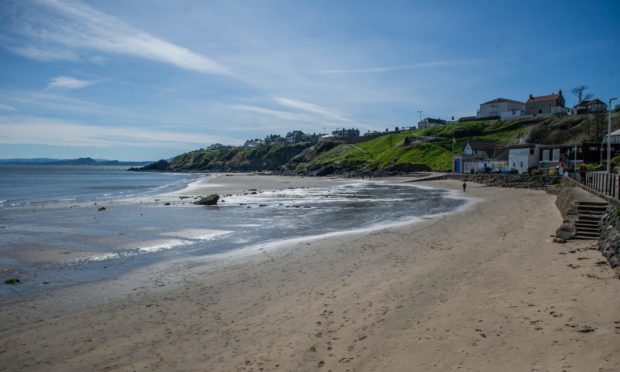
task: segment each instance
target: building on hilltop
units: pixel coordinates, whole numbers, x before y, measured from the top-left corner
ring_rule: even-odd
[[[440,119],[428,118],[424,118],[418,122],[418,129],[425,129],[430,128],[447,125],[447,121]]]
[[[270,146],[286,142],[286,140],[282,137],[280,135],[274,134],[270,134],[272,135],[268,135],[264,140],[264,144],[268,146]]]
[[[316,143],[323,134],[318,134],[314,133],[310,134],[305,133],[299,130],[295,130],[287,133],[285,138],[287,143],[296,144],[309,144]]]
[[[256,138],[258,139],[250,139],[245,142],[243,146],[244,147],[257,147],[263,145],[263,140]]]
[[[336,138],[339,139],[350,139],[354,138],[359,137],[360,134],[359,129],[352,128],[350,129],[341,128],[343,129],[338,129],[334,131],[332,131],[332,135]]]
[[[534,96],[530,94],[529,98],[525,104],[525,115],[541,115],[562,114],[566,114],[568,110],[565,107],[565,100],[560,89],[557,94],[553,92],[551,95],[541,96]]]
[[[497,98],[481,104],[476,116],[479,119],[494,119],[499,118],[504,120],[521,117],[525,114],[525,104],[519,101],[503,98]]]
[[[590,100],[584,100],[578,104],[574,106],[575,113],[578,114],[599,113],[607,111],[607,105],[602,101],[598,99],[592,99]]]
[[[305,135],[303,131],[297,130],[293,130],[295,131],[288,132],[285,137],[287,143],[291,143],[294,144],[302,142],[305,138],[306,135]]]

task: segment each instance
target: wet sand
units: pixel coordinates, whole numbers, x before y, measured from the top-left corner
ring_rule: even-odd
[[[555,197],[540,191],[492,188],[469,183],[467,194],[480,200],[467,210],[410,225],[256,248],[253,254],[226,254],[215,258],[187,260],[142,269],[117,279],[6,301],[0,305],[0,370],[147,370],[246,371],[273,370],[332,371],[493,370],[509,371],[538,370],[618,370],[620,366],[620,282],[602,261],[592,242],[582,241],[554,244],[551,236],[563,220],[554,204]],[[423,185],[459,189],[459,181],[434,181]],[[263,188],[256,182],[244,188]]]
[[[292,188],[300,188],[329,187],[339,183],[350,182],[355,179],[334,177],[315,177],[281,176],[273,175],[267,176],[256,174],[248,173],[246,174],[213,174],[214,178],[207,178],[199,180],[189,185],[187,188],[163,195],[164,198],[183,196],[205,196],[211,194],[218,194],[222,196],[230,194],[241,194],[247,192],[252,192],[271,191]]]

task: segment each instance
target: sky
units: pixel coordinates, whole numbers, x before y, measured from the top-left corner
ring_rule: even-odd
[[[239,145],[249,138],[262,138],[271,133],[284,135],[287,131],[330,132],[338,128],[359,128],[361,132],[416,124],[420,117],[447,118],[475,115],[480,103],[499,97],[526,101],[529,94],[544,95],[562,90],[570,107],[576,103],[569,90],[583,84],[600,99],[620,96],[620,1],[401,1],[257,0],[253,1],[163,0],[0,0],[0,158],[65,158],[86,157],[125,160],[157,160],[216,143]]]

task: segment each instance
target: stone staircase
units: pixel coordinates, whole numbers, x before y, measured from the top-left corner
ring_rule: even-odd
[[[601,230],[600,224],[603,216],[604,216],[608,209],[608,203],[604,202],[584,201],[576,201],[578,218],[575,223],[576,232],[572,239],[593,240],[598,240],[600,236]]]

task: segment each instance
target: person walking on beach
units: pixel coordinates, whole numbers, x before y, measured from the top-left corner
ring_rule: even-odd
[[[587,166],[584,164],[582,164],[579,169],[580,178],[582,183],[585,183],[586,181],[587,170]]]
[[[466,192],[466,189],[467,185],[465,181],[462,185],[463,188],[463,192]]]

